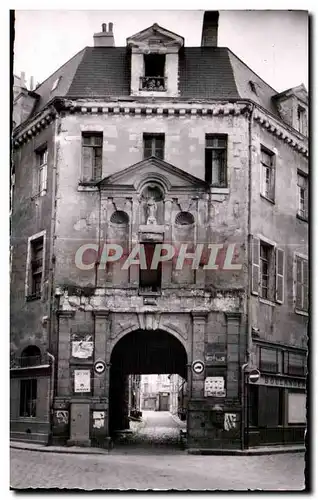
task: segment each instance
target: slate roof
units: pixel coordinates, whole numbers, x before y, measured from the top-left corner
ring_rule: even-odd
[[[181,99],[235,99],[244,98],[253,100],[272,113],[277,114],[275,103],[272,97],[278,93],[268,85],[260,78],[227,48],[217,47],[186,47],[179,50],[179,86]],[[35,91],[40,97],[35,109],[34,113],[43,108],[54,96],[74,98],[112,97],[125,98],[135,100],[135,97],[130,97],[130,67],[131,53],[128,47],[86,47],[41,84]],[[54,81],[60,76],[63,77],[54,93],[50,92]],[[250,80],[256,83],[257,95],[252,91],[249,85]]]

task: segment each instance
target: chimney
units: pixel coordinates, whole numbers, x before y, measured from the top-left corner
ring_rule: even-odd
[[[218,43],[218,27],[219,11],[205,11],[204,14],[202,31],[201,46],[217,47]]]
[[[30,90],[33,91],[34,89],[34,78],[32,75],[30,78]]]
[[[115,45],[114,37],[113,32],[113,23],[109,23],[108,26],[108,31],[107,28],[107,24],[103,22],[102,27],[102,31],[99,33],[95,33],[93,37],[94,39],[94,46],[97,47],[114,47]]]

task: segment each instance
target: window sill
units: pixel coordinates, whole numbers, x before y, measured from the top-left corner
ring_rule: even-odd
[[[228,194],[230,193],[230,189],[227,187],[212,187],[211,185],[210,190],[210,192],[213,194]]]
[[[139,290],[138,293],[138,295],[146,297],[144,296],[151,296],[149,297],[157,296],[161,296],[161,291],[147,291]]]
[[[260,193],[260,197],[265,200],[274,205],[275,205],[275,201],[271,199],[264,195],[265,194]]]
[[[78,191],[94,192],[99,190],[99,188],[96,184],[100,181],[94,181],[88,182],[80,181],[78,185]]]
[[[277,304],[273,301],[269,299],[265,299],[261,297],[259,297],[259,302],[272,306],[276,306]]]
[[[303,216],[298,213],[296,214],[296,218],[304,222],[307,222],[308,224],[308,218]]]
[[[296,308],[295,307],[294,312],[299,315],[306,316],[308,317],[309,315],[308,311],[302,310]]]
[[[28,302],[38,300],[42,299],[41,298],[41,294],[34,294],[26,296],[26,301]]]

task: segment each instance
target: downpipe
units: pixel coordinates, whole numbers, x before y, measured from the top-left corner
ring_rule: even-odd
[[[250,365],[249,364],[248,362],[241,366],[241,449],[244,450],[245,448],[245,418],[246,414],[248,419],[247,411],[247,408],[245,408],[245,390],[246,386],[245,381],[245,372],[246,368]]]
[[[50,383],[49,404],[50,425],[50,432],[49,441],[51,441],[53,432],[53,405],[54,395],[55,375],[55,358],[51,353],[47,352],[48,357],[51,361],[51,372]]]

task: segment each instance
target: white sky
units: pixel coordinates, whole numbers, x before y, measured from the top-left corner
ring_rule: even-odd
[[[155,22],[184,37],[186,46],[199,46],[201,41],[203,10],[163,10],[159,11],[149,10],[120,11],[82,10],[16,10],[14,54],[14,72],[19,75],[24,70],[28,83],[31,75],[40,83],[85,46],[93,46],[93,33],[101,31],[101,23],[114,22],[115,46],[126,46],[126,38],[146,28]],[[220,12],[219,25],[219,45],[228,47],[269,84],[279,92],[302,83],[308,88],[308,16],[306,11],[268,10],[225,10]]]

